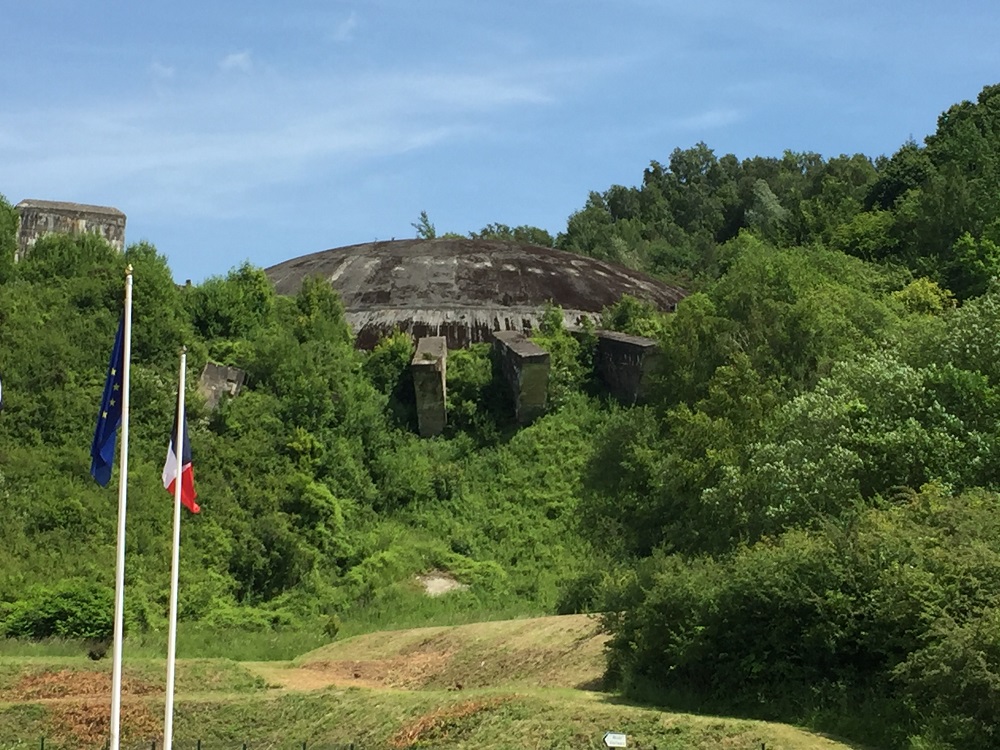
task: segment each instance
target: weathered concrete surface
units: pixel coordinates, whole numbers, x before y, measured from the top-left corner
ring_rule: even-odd
[[[411,363],[411,370],[415,392],[419,434],[423,437],[432,437],[442,433],[447,423],[446,400],[446,378],[447,344],[445,337],[426,337],[418,340],[415,353]]]
[[[119,252],[124,251],[126,215],[116,208],[73,203],[28,199],[20,202],[15,207],[19,215],[18,244],[15,254],[15,261],[20,261],[40,237],[50,233],[65,234],[95,233],[106,239]]]
[[[649,302],[661,310],[672,310],[686,292],[619,265],[548,248],[507,242],[457,239],[403,240],[362,244],[314,253],[281,263],[264,270],[280,294],[296,294],[305,277],[316,275],[329,279],[344,303],[347,319],[354,329],[359,348],[372,348],[381,337],[398,329],[416,337],[445,336],[449,348],[462,348],[474,343],[490,341],[493,331],[528,331],[537,329],[541,315],[549,301],[562,308],[566,326],[581,325],[586,318],[597,324],[601,311],[628,294]]]
[[[234,397],[238,394],[245,382],[246,374],[243,370],[236,368],[207,363],[204,368],[199,378],[198,388],[199,392],[204,398],[209,409],[213,409],[217,406],[223,395],[227,394]]]
[[[598,376],[605,384],[611,394],[623,404],[628,405],[642,403],[648,399],[653,379],[662,367],[662,354],[655,340],[611,331],[600,330],[595,332],[597,337],[597,349],[595,359],[595,369]]]
[[[494,334],[494,352],[499,361],[502,375],[510,390],[514,403],[516,420],[521,425],[529,424],[545,412],[550,364],[550,354],[518,331],[499,331]]]

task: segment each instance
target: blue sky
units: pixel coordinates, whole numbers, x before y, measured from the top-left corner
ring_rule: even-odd
[[[589,0],[368,0],[313,2],[61,2],[34,0],[5,7],[0,41],[0,191],[12,202],[32,198],[112,205],[128,214],[127,241],[149,240],[167,257],[177,281],[224,274],[245,260],[262,267],[314,251],[378,239],[411,237],[422,209],[439,230],[466,233],[494,222],[537,225],[557,234],[591,191],[638,183],[647,164],[702,140],[718,154],[779,156],[785,149],[835,156],[842,153],[891,154],[910,136],[921,142],[949,104],[976,97],[983,86],[1000,82],[1000,6],[995,1],[858,0],[620,0],[600,3]]]

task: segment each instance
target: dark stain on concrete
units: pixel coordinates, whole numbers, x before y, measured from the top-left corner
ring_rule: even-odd
[[[362,244],[303,255],[264,270],[280,294],[296,294],[305,277],[318,275],[328,279],[340,295],[361,348],[371,348],[381,336],[399,328],[417,336],[446,336],[450,349],[490,340],[493,330],[529,331],[536,326],[548,301],[562,308],[566,325],[580,325],[586,317],[595,322],[603,309],[617,302],[625,293],[644,300],[662,310],[671,311],[686,293],[639,272],[614,264],[545,247],[472,239],[445,238],[432,240],[400,240]]]

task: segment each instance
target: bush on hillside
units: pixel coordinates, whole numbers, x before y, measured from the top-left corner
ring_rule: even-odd
[[[111,638],[113,631],[113,595],[111,589],[88,581],[73,579],[50,586],[38,586],[29,591],[25,597],[15,602],[3,624],[3,632],[8,637],[35,639],[58,637],[102,640]]]
[[[818,532],[795,531],[741,549],[728,559],[705,558],[688,563],[675,556],[659,556],[642,585],[633,589],[632,607],[605,617],[612,634],[610,672],[628,692],[654,691],[693,700],[695,707],[773,715],[776,707],[803,717],[834,707],[841,712],[870,710],[866,696],[883,696],[888,710],[906,718],[895,723],[896,732],[912,726],[956,747],[989,746],[994,733],[1000,653],[996,646],[1000,607],[1000,497],[973,491],[953,498],[942,486],[928,486],[891,508],[861,510],[852,520],[827,524]]]

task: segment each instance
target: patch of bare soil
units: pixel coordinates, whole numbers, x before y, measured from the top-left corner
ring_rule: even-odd
[[[465,589],[469,586],[460,582],[448,573],[443,571],[432,571],[426,574],[416,576],[417,581],[422,585],[427,595],[433,597],[440,596],[452,591]]]
[[[110,673],[69,670],[61,670],[57,672],[47,672],[23,675],[12,688],[0,691],[0,700],[14,702],[26,702],[42,700],[95,697],[110,697],[112,688],[112,677]],[[154,687],[140,680],[129,678],[122,678],[122,695],[138,696],[148,694],[154,691]]]
[[[464,719],[479,713],[491,710],[509,701],[510,697],[478,701],[468,701],[441,708],[419,717],[406,725],[390,739],[390,746],[399,750],[419,746],[424,743],[447,738],[454,730],[460,729]]]

